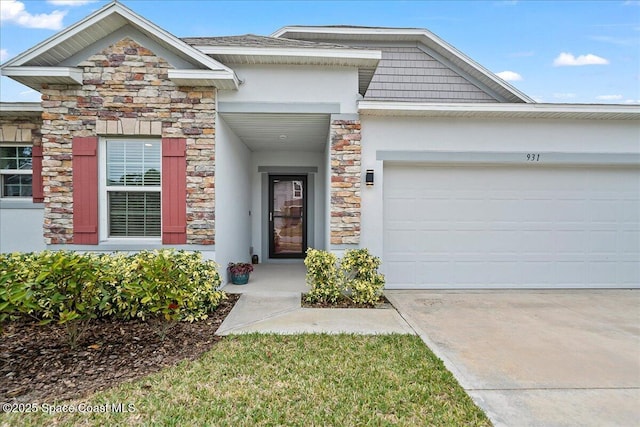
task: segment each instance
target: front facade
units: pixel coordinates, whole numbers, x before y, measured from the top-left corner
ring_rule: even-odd
[[[245,36],[179,39],[115,2],[4,64],[0,72],[42,93],[42,103],[0,105],[0,252],[57,249],[92,251],[136,250],[169,247],[200,251],[222,265],[259,255],[261,262],[290,262],[303,257],[307,246],[339,252],[365,246],[382,259],[388,288],[615,287],[640,287],[640,109],[628,106],[538,104],[426,30],[346,27],[285,27],[269,37]]]

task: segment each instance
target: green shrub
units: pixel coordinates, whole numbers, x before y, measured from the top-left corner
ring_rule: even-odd
[[[118,285],[115,300],[118,314],[126,319],[137,318],[143,319],[161,318],[167,321],[185,320],[190,321],[205,319],[208,313],[214,310],[225,296],[223,292],[216,290],[221,282],[216,263],[212,261],[203,261],[201,254],[170,250],[160,250],[156,251],[143,251],[130,257],[129,265],[126,272],[126,279]]]
[[[164,335],[168,325],[176,321],[191,321],[203,319],[219,305],[225,294],[217,289],[221,283],[216,263],[203,260],[201,254],[170,250],[144,251],[133,255],[117,254],[95,254],[64,251],[0,255],[0,324],[21,314],[28,314],[46,323],[53,321],[65,325],[69,345],[75,346],[87,322],[98,317],[111,316],[124,319],[151,319],[158,322],[160,334]]]
[[[54,321],[65,326],[67,340],[71,347],[75,346],[89,320],[98,317],[97,305],[104,293],[99,283],[95,282],[95,273],[98,267],[97,256],[63,251],[45,251],[39,254],[12,254],[14,273],[8,284],[8,288],[22,288],[26,295],[15,308],[17,312],[29,314],[41,320],[42,325]]]
[[[311,288],[307,296],[308,302],[335,303],[343,296],[350,298],[355,304],[373,305],[380,299],[385,283],[384,276],[377,271],[380,265],[380,259],[370,254],[367,249],[347,250],[339,263],[336,255],[328,252],[309,248],[305,260],[305,265],[307,269],[307,282]]]
[[[370,254],[367,248],[361,249],[347,250],[344,255],[341,261],[341,267],[345,281],[345,290],[349,293],[353,302],[360,304],[374,305],[382,295],[385,282],[384,276],[377,271],[380,265],[380,259]]]
[[[306,280],[311,289],[307,295],[307,299],[311,302],[334,303],[341,297],[343,289],[343,281],[341,277],[340,271],[337,267],[337,258],[335,254],[325,251],[308,248],[304,262],[307,269]]]
[[[0,254],[0,333],[5,322],[15,319],[28,310],[34,309],[37,307],[33,301],[33,294],[26,281],[16,279],[20,273],[18,266],[23,265],[22,260],[28,255],[14,254]]]

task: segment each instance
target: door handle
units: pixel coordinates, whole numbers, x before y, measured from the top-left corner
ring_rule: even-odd
[[[271,212],[269,212],[269,221],[272,222],[273,220],[273,213]]]

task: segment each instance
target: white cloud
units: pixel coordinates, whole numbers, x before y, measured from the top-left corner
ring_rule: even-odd
[[[562,66],[573,66],[596,65],[605,65],[610,63],[607,59],[592,54],[580,55],[576,57],[570,53],[561,52],[558,57],[554,59],[553,65],[557,67]]]
[[[98,0],[47,0],[47,3],[57,6],[80,6],[96,2]]]
[[[623,96],[621,95],[599,95],[601,96],[596,96],[596,99],[606,101],[619,100],[623,98]]]
[[[628,99],[624,101],[627,104],[640,104],[640,99],[636,100],[630,99]]]
[[[519,74],[515,72],[511,71],[503,71],[495,74],[506,81],[519,81],[523,80],[522,76]]]
[[[58,30],[63,28],[62,21],[67,12],[63,11],[54,11],[48,14],[32,14],[27,11],[23,2],[15,0],[2,0],[0,3],[0,22],[11,22],[23,27],[32,28]]]
[[[553,96],[554,98],[561,99],[571,99],[576,97],[576,94],[574,93],[554,93]]]
[[[0,49],[0,63],[5,61],[8,57],[8,53],[7,49]]]

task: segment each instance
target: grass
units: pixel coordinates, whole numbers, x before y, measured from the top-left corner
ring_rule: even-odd
[[[487,426],[491,424],[442,364],[417,337],[406,335],[374,336],[332,335],[244,335],[227,337],[201,358],[92,396],[79,401],[65,403],[94,405],[122,403],[135,406],[135,412],[122,413],[66,414],[0,414],[0,425],[146,425],[181,426],[212,425],[220,426],[267,425],[331,426],[358,425],[400,425]]]

